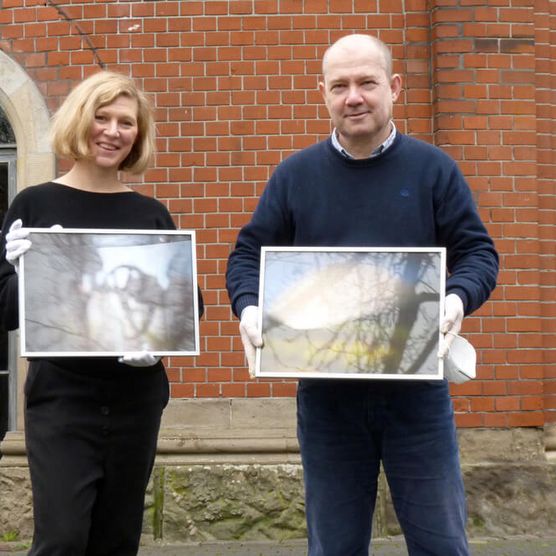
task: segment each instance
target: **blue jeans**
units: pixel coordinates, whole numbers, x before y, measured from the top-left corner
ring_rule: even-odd
[[[379,471],[382,462],[389,485],[396,513],[405,538],[410,556],[469,556],[465,529],[466,515],[464,490],[460,467],[452,405],[446,381],[300,380],[297,399],[298,431],[304,473],[309,549],[309,556],[368,556],[371,537],[372,516],[375,504]]]

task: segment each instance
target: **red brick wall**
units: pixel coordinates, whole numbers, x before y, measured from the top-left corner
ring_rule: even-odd
[[[548,0],[537,0],[535,4],[534,22],[535,26],[535,87],[536,119],[537,189],[539,196],[539,245],[540,269],[540,315],[542,323],[542,335],[544,382],[544,406],[546,423],[556,424],[556,297],[555,293],[556,281],[556,131],[555,108],[556,104],[554,67],[556,67],[556,3]]]
[[[201,327],[202,353],[198,358],[172,358],[167,362],[174,397],[254,397],[295,395],[295,382],[248,380],[240,342],[224,288],[226,261],[239,227],[247,221],[272,170],[283,157],[326,136],[331,128],[317,88],[322,52],[335,38],[351,32],[374,32],[393,47],[396,71],[403,73],[405,90],[394,112],[400,130],[441,146],[458,161],[474,192],[483,217],[499,248],[502,265],[499,286],[490,302],[465,323],[465,331],[479,350],[479,379],[453,389],[459,426],[541,426],[546,422],[556,422],[555,257],[554,61],[555,5],[548,0],[312,0],[211,0],[119,2],[96,0],[2,0],[0,15],[0,48],[22,66],[38,86],[52,111],[75,83],[101,66],[133,75],[154,100],[159,133],[157,162],[136,187],[166,202],[179,227],[198,230],[198,269],[207,307]]]
[[[480,2],[462,1],[439,1],[432,13],[435,142],[457,159],[474,192],[484,219],[496,240],[501,256],[501,271],[498,288],[490,302],[478,312],[477,317],[466,321],[464,329],[474,345],[482,347],[480,377],[484,380],[474,381],[454,389],[460,425],[493,427],[543,424],[543,371],[542,324],[540,316],[539,196],[537,187],[535,89],[535,31],[533,2],[496,2],[486,9]]]

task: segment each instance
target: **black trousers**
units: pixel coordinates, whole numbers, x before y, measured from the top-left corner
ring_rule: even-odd
[[[161,415],[169,396],[168,380],[162,364],[150,369],[130,368],[121,372],[81,373],[65,369],[48,360],[31,361],[26,383],[25,432],[32,487],[35,525],[33,543],[28,556],[129,556],[137,554],[142,527],[145,492],[154,461]]]

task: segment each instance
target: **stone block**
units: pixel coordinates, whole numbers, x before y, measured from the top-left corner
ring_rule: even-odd
[[[519,535],[543,536],[556,530],[556,466],[544,464],[520,464],[506,465],[492,465],[464,466],[463,471],[468,503],[468,534],[475,537]]]
[[[236,428],[286,429],[296,432],[296,400],[293,398],[277,398],[275,399],[234,399],[232,405],[232,426]]]
[[[533,462],[542,463],[546,462],[544,435],[543,430],[536,428],[514,428],[512,429],[459,429],[458,434],[458,440],[462,464],[513,463],[527,463]]]
[[[0,538],[14,538],[17,540],[28,539],[32,537],[33,529],[33,523],[32,500],[29,471],[27,467],[0,467]]]
[[[194,428],[207,428],[219,430],[225,430],[230,428],[231,418],[231,399],[209,399],[205,400],[189,399],[176,399],[170,401],[163,414],[161,429],[170,429],[177,428],[181,429]]]
[[[182,541],[288,539],[306,537],[301,465],[284,464],[272,465],[227,465],[203,465],[156,467],[147,497],[144,532],[170,543]]]

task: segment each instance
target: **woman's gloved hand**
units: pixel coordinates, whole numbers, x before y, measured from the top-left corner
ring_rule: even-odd
[[[13,265],[17,273],[19,270],[19,258],[30,249],[32,242],[28,238],[30,231],[28,228],[24,228],[21,219],[17,219],[12,223],[6,236],[6,260]],[[61,225],[55,224],[50,228],[55,231],[64,229]]]
[[[134,367],[150,367],[155,365],[161,360],[161,356],[156,356],[146,350],[141,352],[133,352],[127,353],[121,356],[118,360],[118,362]]]
[[[28,238],[29,230],[23,227],[22,220],[18,219],[12,223],[6,236],[6,260],[14,266],[16,272],[19,272],[19,259],[24,253],[28,251],[32,244]]]

